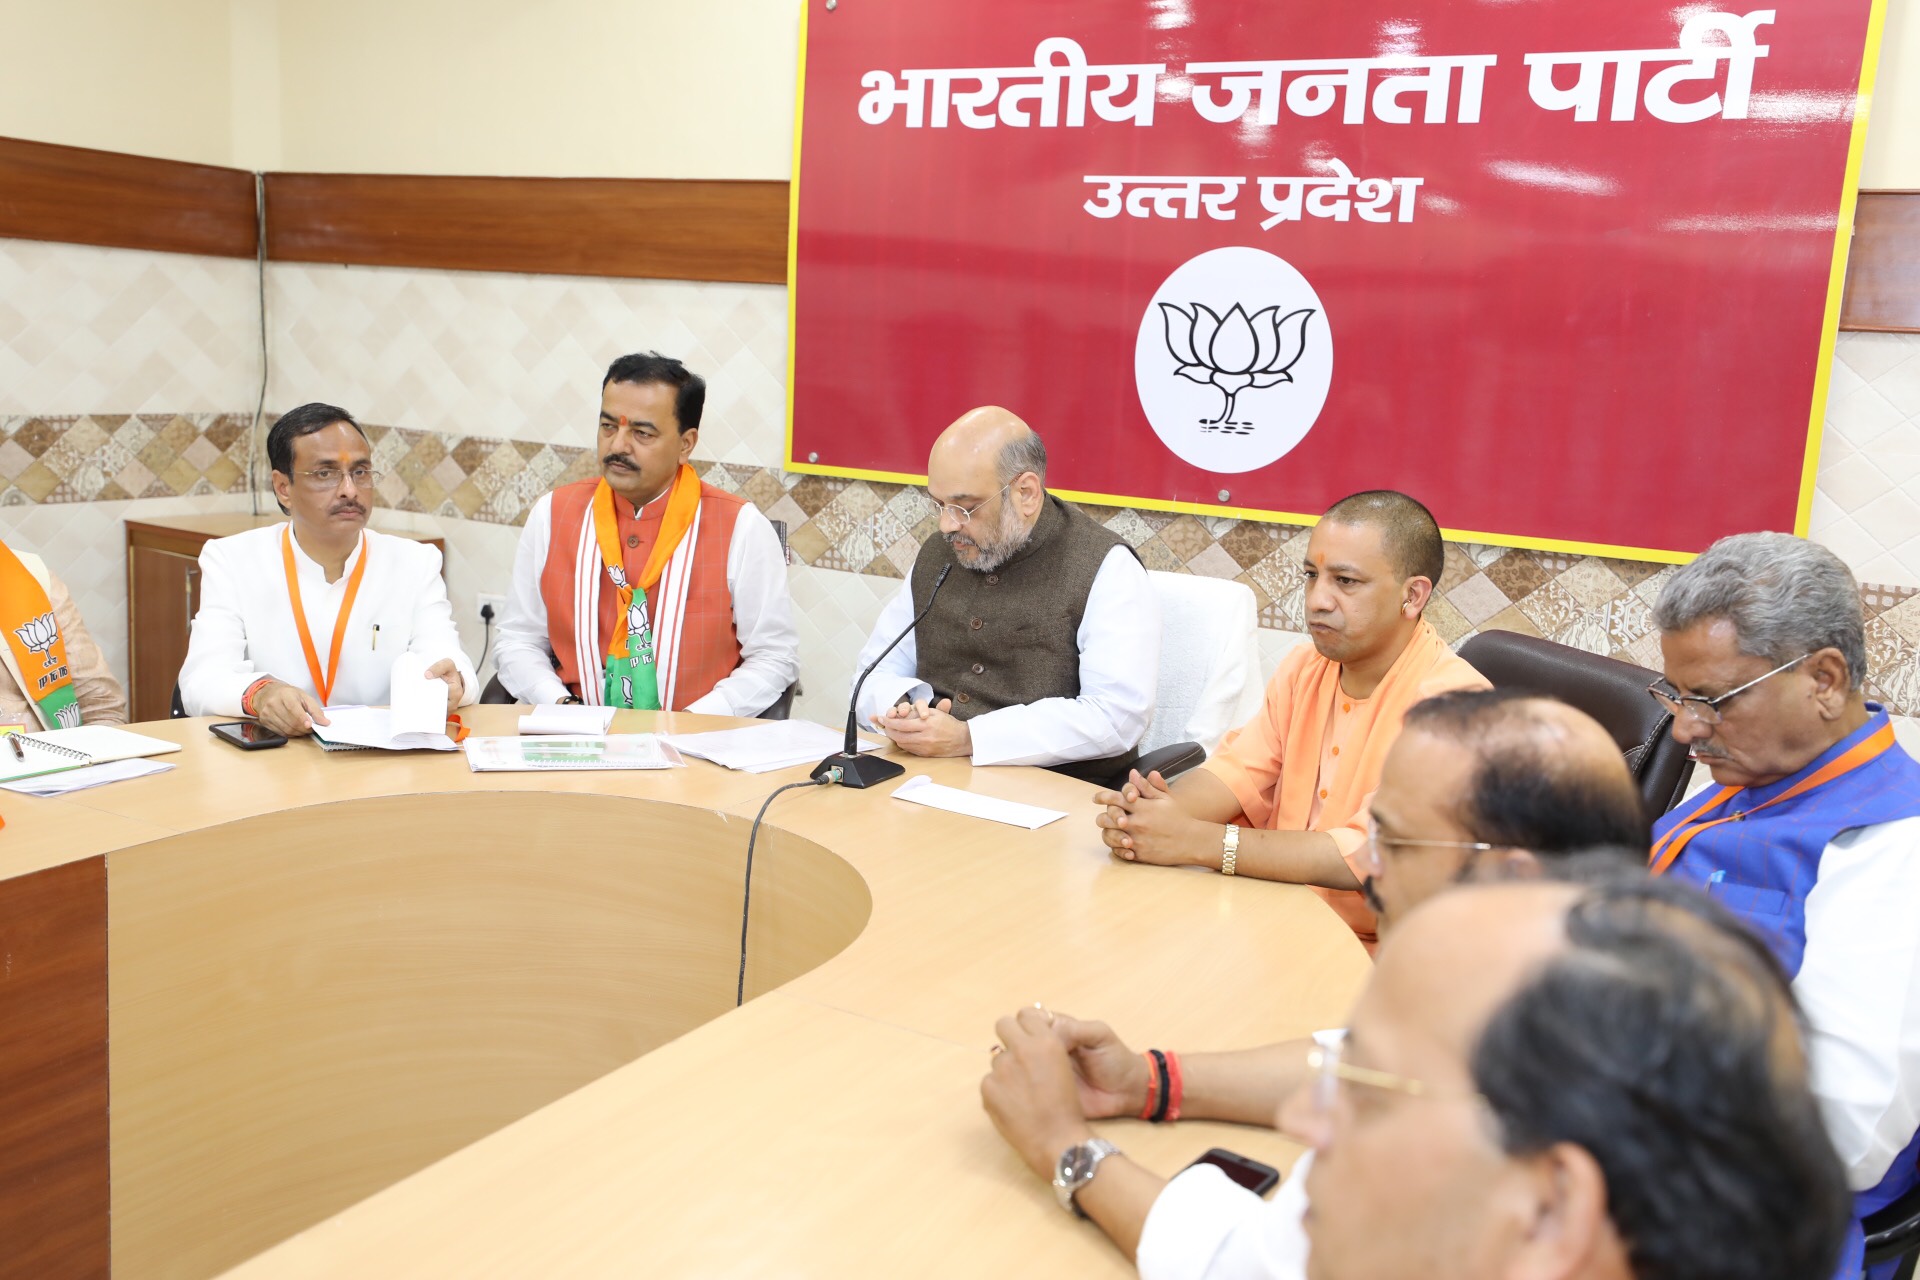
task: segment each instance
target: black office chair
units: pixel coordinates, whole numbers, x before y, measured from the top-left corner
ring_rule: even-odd
[[[1653,818],[1665,813],[1683,798],[1693,769],[1687,750],[1670,736],[1672,718],[1645,690],[1661,674],[1639,666],[1515,632],[1492,630],[1475,635],[1459,647],[1459,654],[1497,687],[1519,687],[1555,697],[1589,714],[1604,726],[1619,746]]]
[[[169,718],[187,718],[184,708],[178,683],[176,681],[171,694]]]
[[[1900,1264],[1893,1274],[1893,1280],[1912,1280],[1916,1271],[1916,1261],[1920,1259],[1920,1187],[1916,1187],[1879,1211],[1868,1216],[1863,1223],[1866,1237],[1865,1262],[1868,1268],[1899,1259]]]
[[[489,679],[478,701],[483,705],[513,705],[518,699],[504,687],[497,673]]]

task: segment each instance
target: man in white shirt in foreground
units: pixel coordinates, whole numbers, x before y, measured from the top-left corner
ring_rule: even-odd
[[[1585,887],[1547,883],[1480,885],[1441,895],[1412,913],[1385,943],[1344,1040],[1314,1053],[1310,1076],[1280,1109],[1279,1125],[1309,1148],[1306,1276],[1320,1280],[1808,1280],[1834,1274],[1852,1210],[1843,1174],[1810,1091],[1801,1022],[1782,973],[1764,946],[1696,890],[1635,875]],[[1060,1036],[1045,1010],[1030,1007],[998,1024],[1004,1049],[981,1089],[995,1123],[1037,1175],[1052,1178],[1060,1200],[1109,1229],[1159,1194],[1160,1180],[1096,1137],[1084,1122],[1062,1127],[1046,1118],[1071,1105],[1077,1085]],[[1187,1258],[1182,1274],[1238,1278],[1291,1274],[1234,1240],[1217,1255]]]
[[[1414,704],[1384,762],[1362,857],[1372,867],[1362,891],[1379,918],[1382,937],[1410,910],[1462,881],[1635,873],[1644,861],[1649,825],[1639,792],[1611,735],[1591,717],[1563,703],[1512,689],[1450,691]],[[1054,1025],[1079,1078],[1078,1105],[1056,1122],[1133,1116],[1158,1121],[1189,1118],[1272,1126],[1280,1104],[1309,1078],[1307,1060],[1317,1043],[1308,1039],[1231,1052],[1186,1054],[1132,1051],[1104,1024],[1057,1015]],[[1269,1268],[1255,1274],[1298,1275],[1305,1248],[1299,1222],[1305,1207],[1302,1176],[1291,1177],[1270,1206],[1203,1166],[1183,1173],[1107,1225],[1149,1280],[1208,1275],[1207,1260],[1217,1256],[1262,1256]],[[1156,1058],[1172,1060],[1181,1080],[1174,1098],[1157,1091]],[[1337,1043],[1336,1031],[1318,1038]]]
[[[461,647],[441,573],[442,555],[431,545],[366,529],[377,479],[368,442],[351,415],[336,406],[310,402],[281,416],[268,433],[267,448],[275,496],[289,522],[208,542],[200,553],[201,598],[178,688],[188,715],[250,716],[286,736],[305,735],[328,723],[325,707],[389,703],[392,665],[405,652],[428,661],[427,676],[446,682],[448,712],[478,700],[478,680]]]
[[[982,407],[963,415],[937,438],[928,461],[928,494],[939,507],[939,531],[926,539],[902,589],[882,612],[855,668],[863,672],[923,609],[931,611],[866,680],[856,709],[860,722],[881,730],[903,751],[922,757],[967,756],[974,765],[1040,765],[1103,785],[1124,777],[1150,721],[1158,673],[1160,611],[1145,570],[1128,544],[1046,490],[1047,453],[1039,436],[1005,408]]]

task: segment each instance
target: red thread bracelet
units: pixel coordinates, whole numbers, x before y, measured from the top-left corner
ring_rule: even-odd
[[[1142,1052],[1140,1056],[1145,1060],[1147,1071],[1147,1091],[1145,1104],[1138,1118],[1142,1120],[1151,1121],[1154,1113],[1158,1087],[1158,1072],[1150,1052]]]
[[[272,676],[264,676],[252,683],[243,693],[241,700],[242,714],[250,717],[255,714],[252,705],[253,698],[261,689],[274,681]]]
[[[1165,1051],[1170,1082],[1169,1089],[1169,1100],[1165,1119],[1167,1123],[1179,1120],[1183,1094],[1183,1080],[1177,1052]]]

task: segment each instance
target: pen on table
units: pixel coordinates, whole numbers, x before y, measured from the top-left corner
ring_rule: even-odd
[[[16,760],[24,761],[24,754],[19,741],[17,734],[8,734],[7,737]]]

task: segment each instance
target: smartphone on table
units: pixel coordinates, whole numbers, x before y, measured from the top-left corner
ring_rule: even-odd
[[[1263,1197],[1278,1184],[1281,1175],[1276,1168],[1223,1148],[1211,1148],[1188,1166],[1211,1165],[1221,1169],[1232,1181]]]
[[[283,746],[289,741],[286,737],[256,722],[250,721],[236,721],[212,724],[208,727],[215,736],[243,750],[255,750]]]

